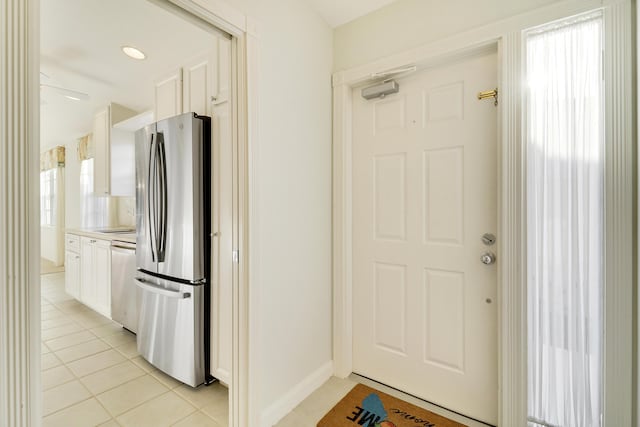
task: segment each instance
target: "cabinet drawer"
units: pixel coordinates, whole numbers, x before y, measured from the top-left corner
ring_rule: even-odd
[[[66,235],[65,233],[65,246],[67,251],[71,251],[74,252],[79,253],[80,249],[80,236],[72,234],[67,233]]]

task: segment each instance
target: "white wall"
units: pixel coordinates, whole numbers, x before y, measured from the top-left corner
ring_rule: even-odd
[[[64,262],[64,250],[59,248],[58,235],[58,227],[48,226],[41,226],[40,238],[41,240],[41,257],[52,262],[56,266],[62,265]],[[62,245],[64,245],[64,240],[62,239]]]
[[[255,394],[264,425],[274,422],[306,396],[289,392],[303,389],[321,372],[330,372],[332,358],[331,327],[331,103],[332,31],[324,21],[303,2],[296,0],[256,0],[228,2],[257,21],[260,57],[259,70],[259,152],[255,166],[258,173],[258,191],[250,199],[258,205],[259,229],[255,235],[258,242],[258,258],[249,261],[259,274],[257,282],[249,285],[260,295],[256,309],[259,317],[260,339],[257,358],[259,365],[253,375],[259,375],[260,390]]]
[[[41,226],[40,240],[41,248],[41,257],[50,261],[56,266],[60,266],[64,264],[65,255],[64,250],[65,209],[65,192],[66,172],[64,167],[59,167],[57,171],[56,204],[56,226]]]
[[[78,156],[78,141],[75,140],[65,145],[65,174],[67,179],[65,181],[65,222],[66,228],[79,228],[81,224],[80,207],[80,185],[79,181],[80,173],[80,162]]]
[[[397,53],[480,26],[502,19],[526,12],[559,0],[421,0],[400,0],[372,13],[335,29],[334,36],[334,71],[346,69]]]

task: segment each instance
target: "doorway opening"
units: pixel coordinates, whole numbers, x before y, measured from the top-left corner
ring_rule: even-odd
[[[182,408],[173,414],[177,422],[206,421],[227,426],[234,404],[232,387],[234,371],[234,319],[237,297],[232,290],[239,281],[238,266],[232,262],[232,250],[238,247],[238,234],[241,227],[237,194],[240,187],[237,140],[238,108],[235,102],[237,80],[232,62],[236,43],[230,35],[190,13],[167,2],[73,2],[63,7],[58,3],[42,0],[41,129],[43,151],[64,149],[64,159],[56,163],[57,193],[42,194],[48,202],[45,220],[57,220],[56,255],[64,258],[67,271],[44,275],[42,288],[43,335],[44,420],[56,422],[86,410],[101,421],[137,422],[140,418],[152,414],[154,407],[167,408],[173,402]],[[119,181],[132,167],[131,150],[117,144],[116,138],[125,138],[147,124],[169,116],[191,111],[213,117],[212,148],[212,263],[215,273],[212,279],[212,305],[211,374],[223,383],[196,393],[154,368],[136,354],[135,337],[110,319],[111,241],[118,238],[134,240],[136,207],[133,189]],[[120,48],[135,44],[147,57],[138,61],[124,56]],[[54,202],[63,209],[51,213]]]

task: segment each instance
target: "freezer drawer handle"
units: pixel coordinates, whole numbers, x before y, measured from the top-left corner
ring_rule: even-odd
[[[168,289],[152,284],[146,280],[141,278],[136,278],[136,285],[140,288],[144,290],[172,298],[182,299],[191,298],[191,293],[172,290]]]

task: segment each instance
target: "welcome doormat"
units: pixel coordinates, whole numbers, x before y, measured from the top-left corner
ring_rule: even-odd
[[[467,426],[411,404],[362,384],[358,384],[319,421],[316,427],[356,427],[360,426],[367,427],[467,427]]]

